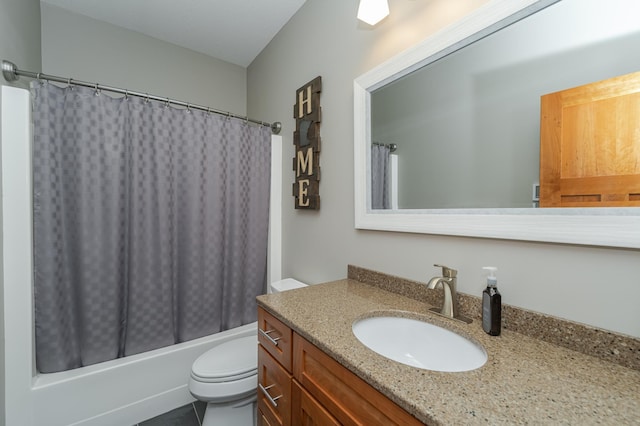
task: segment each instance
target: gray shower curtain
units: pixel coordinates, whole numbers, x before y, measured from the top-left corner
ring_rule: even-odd
[[[252,322],[256,319],[255,297],[266,289],[266,276],[271,144],[270,128],[203,111],[182,109],[139,98],[114,98],[84,87],[61,87],[45,82],[32,85],[34,132],[33,152],[34,222],[34,284],[36,360],[38,370],[44,373],[67,370],[178,343]]]
[[[388,209],[391,207],[390,192],[390,147],[378,144],[372,144],[371,149],[371,209]]]

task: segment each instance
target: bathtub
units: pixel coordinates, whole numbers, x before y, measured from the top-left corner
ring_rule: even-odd
[[[32,395],[37,412],[34,416],[34,425],[72,425],[95,426],[131,425],[194,401],[188,390],[188,383],[191,367],[196,358],[207,350],[232,338],[257,334],[257,322],[190,341],[131,356],[63,372],[36,375],[32,387]]]

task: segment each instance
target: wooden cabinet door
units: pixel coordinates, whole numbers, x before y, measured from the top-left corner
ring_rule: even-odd
[[[294,332],[294,377],[297,382],[342,425],[365,426],[402,426],[421,425],[423,424],[399,406],[305,339]]]
[[[595,207],[640,206],[640,71],[606,80],[542,96],[541,103],[540,200],[540,207]]]
[[[292,385],[292,425],[301,426],[340,426],[341,424],[316,400],[303,388],[300,385],[297,381],[293,380]]]

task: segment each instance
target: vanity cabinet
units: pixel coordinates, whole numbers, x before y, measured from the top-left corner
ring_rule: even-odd
[[[362,425],[421,425],[422,423],[314,345],[296,333],[263,309],[259,307],[258,314],[259,331],[258,366],[258,422],[263,425],[339,425],[343,424]]]

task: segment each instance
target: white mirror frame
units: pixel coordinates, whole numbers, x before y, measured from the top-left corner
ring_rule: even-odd
[[[513,22],[559,0],[492,0],[463,19],[428,38],[419,44],[401,53],[354,80],[354,159],[355,229],[361,229],[447,235],[616,247],[640,248],[640,207],[615,208],[476,209],[438,210],[370,210],[371,196],[367,189],[371,174],[370,167],[371,123],[370,92],[431,62],[457,49],[467,38],[478,39],[492,32],[501,25],[501,21]]]

